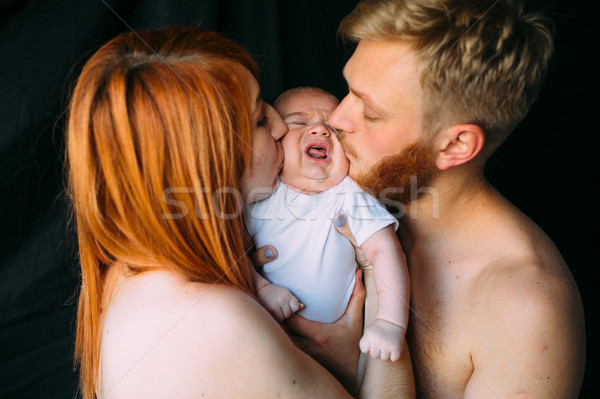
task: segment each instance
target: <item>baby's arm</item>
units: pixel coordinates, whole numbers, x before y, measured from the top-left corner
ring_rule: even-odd
[[[365,255],[373,267],[373,272],[378,298],[377,312],[375,321],[366,328],[363,337],[360,342],[360,348],[362,352],[369,353],[372,357],[395,361],[399,359],[404,343],[404,337],[408,321],[408,306],[410,294],[410,285],[408,271],[405,256],[391,224],[375,233],[362,245]]]
[[[258,273],[252,263],[248,260],[249,267],[257,297],[265,308],[273,315],[279,323],[304,307],[298,300],[288,289],[271,283]]]

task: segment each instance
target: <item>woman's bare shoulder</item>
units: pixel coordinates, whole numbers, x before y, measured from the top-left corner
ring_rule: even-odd
[[[117,285],[111,302],[106,312],[102,333],[101,356],[101,386],[108,397],[125,397],[132,394],[160,392],[168,387],[169,392],[182,388],[189,392],[191,379],[202,383],[203,376],[215,376],[215,369],[204,369],[219,363],[221,356],[230,357],[231,342],[241,339],[242,329],[249,314],[261,318],[259,306],[251,297],[236,289],[220,284],[194,283],[167,272],[153,272],[132,278],[121,278]],[[185,370],[185,373],[178,372],[174,374],[174,370]]]
[[[316,372],[323,381],[328,381],[334,390],[342,388],[330,376],[307,356],[296,348],[275,321],[254,299],[237,289],[220,284],[205,284],[174,280],[169,276],[154,275],[127,286],[121,286],[108,310],[102,341],[101,383],[103,392],[107,397],[127,397],[131,396],[158,397],[162,395],[187,397],[191,395],[234,396],[252,397],[263,394],[292,393],[302,394]]]

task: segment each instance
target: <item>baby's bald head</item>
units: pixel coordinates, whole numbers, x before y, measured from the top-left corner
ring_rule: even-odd
[[[286,91],[279,95],[275,101],[274,100],[273,106],[277,111],[281,113],[280,107],[286,102],[293,98],[297,96],[306,94],[308,96],[324,96],[328,97],[337,104],[339,104],[339,99],[332,94],[318,87],[303,86],[301,87],[293,88]]]

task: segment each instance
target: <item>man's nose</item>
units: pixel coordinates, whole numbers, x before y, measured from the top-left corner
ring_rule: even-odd
[[[314,136],[319,136],[328,137],[330,136],[330,132],[327,126],[325,126],[325,123],[318,123],[318,124],[311,126],[309,130],[309,133]]]
[[[354,132],[354,124],[348,116],[349,109],[350,105],[350,100],[349,96],[346,96],[330,115],[328,119],[328,124],[334,129],[338,131],[342,131],[346,133]]]

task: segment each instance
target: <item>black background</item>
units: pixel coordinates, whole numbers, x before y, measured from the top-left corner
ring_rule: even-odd
[[[193,0],[74,0],[36,1],[0,0],[0,297],[0,397],[70,398],[75,394],[76,378],[72,361],[77,278],[75,244],[69,228],[62,173],[64,108],[71,83],[85,61],[99,46],[120,32],[172,25],[196,25],[222,32],[243,45],[261,65],[261,83],[265,99],[271,100],[284,89],[301,85],[317,85],[341,97],[346,93],[340,70],[349,55],[335,35],[339,22],[354,6],[356,1]],[[492,183],[549,234],[565,257],[580,289],[585,308],[588,356],[582,398],[600,397],[600,391],[593,377],[598,374],[598,305],[597,253],[598,200],[599,102],[598,64],[592,61],[599,50],[597,29],[591,25],[599,20],[588,1],[550,1],[527,5],[543,9],[556,23],[556,48],[545,87],[526,119],[491,159],[485,172]]]

